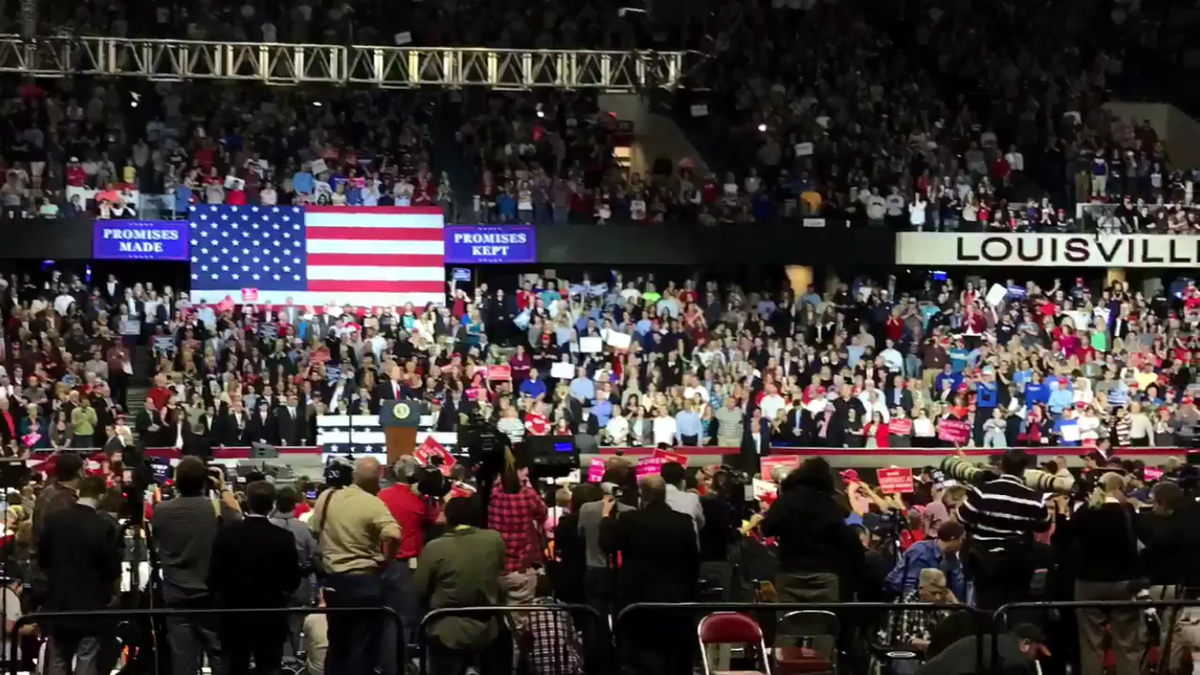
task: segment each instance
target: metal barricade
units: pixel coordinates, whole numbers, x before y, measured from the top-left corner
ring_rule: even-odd
[[[20,675],[21,660],[17,658],[20,641],[20,631],[24,626],[64,619],[110,621],[114,631],[121,622],[129,620],[151,621],[176,616],[221,618],[236,615],[272,615],[317,614],[380,613],[391,622],[395,622],[396,631],[401,632],[399,616],[390,607],[381,606],[377,607],[304,607],[237,609],[122,609],[83,611],[35,612],[20,617],[14,624],[9,635],[10,659],[7,671],[10,675]],[[157,641],[155,647],[160,650],[169,649],[166,638]],[[399,640],[398,659],[402,659],[404,652],[403,640]]]
[[[599,612],[590,606],[574,604],[526,604],[518,605],[445,608],[431,611],[422,618],[418,639],[420,651],[420,671],[422,675],[428,674],[430,660],[445,659],[474,660],[491,664],[491,668],[481,668],[481,673],[496,672],[495,665],[508,662],[512,667],[498,672],[511,672],[523,675],[573,675],[580,672],[590,675],[603,675],[609,672],[609,655],[611,643],[607,624]],[[487,621],[495,619],[500,621],[495,627],[487,630],[496,634],[473,645],[444,645],[432,633],[441,621],[455,618]]]
[[[780,660],[787,650],[772,639],[777,622],[793,612],[824,613],[837,617],[840,625],[847,625],[856,630],[864,626],[864,616],[887,619],[892,612],[967,612],[973,619],[977,641],[976,658],[977,668],[985,663],[984,637],[987,633],[991,618],[990,614],[970,606],[959,604],[857,602],[839,603],[757,603],[715,602],[711,603],[637,603],[627,606],[616,615],[613,626],[615,645],[614,672],[620,672],[631,656],[629,629],[638,630],[638,623],[629,618],[641,614],[659,614],[653,625],[665,624],[673,613],[677,622],[686,618],[689,622],[689,639],[685,646],[693,656],[699,645],[696,630],[698,620],[704,615],[721,612],[736,612],[750,615],[756,619],[768,637],[769,657]],[[910,645],[891,645],[868,639],[868,646],[877,658],[917,658]],[[839,640],[845,637],[839,633],[832,638]],[[847,616],[852,620],[844,621],[842,616]],[[685,645],[673,645],[677,650]]]
[[[1200,599],[1182,600],[1161,600],[1082,601],[1060,601],[1012,603],[1001,606],[994,614],[989,660],[993,673],[1000,663],[999,636],[1010,629],[1009,620],[1012,614],[1021,613],[1023,621],[1013,620],[1012,625],[1019,623],[1033,623],[1044,629],[1045,620],[1054,612],[1077,612],[1081,610],[1137,610],[1141,612],[1151,609],[1168,609],[1174,611],[1164,612],[1171,618],[1160,616],[1160,659],[1156,669],[1147,664],[1149,653],[1148,645],[1142,645],[1142,651],[1139,655],[1141,673],[1168,673],[1169,650],[1175,622],[1179,621],[1180,610],[1188,608],[1200,608]],[[1078,625],[1076,625],[1076,634],[1061,637],[1079,642]],[[1146,636],[1143,630],[1138,636]]]

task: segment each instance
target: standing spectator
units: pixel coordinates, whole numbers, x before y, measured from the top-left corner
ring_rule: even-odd
[[[151,521],[157,545],[162,577],[163,599],[167,608],[183,610],[212,608],[213,602],[207,583],[213,546],[220,524],[241,519],[240,509],[234,494],[225,488],[223,472],[219,468],[210,474],[201,460],[194,457],[184,457],[176,468],[174,481],[179,496],[156,505]],[[197,675],[205,654],[214,670],[219,671],[221,664],[220,645],[212,618],[175,614],[167,618],[167,637],[172,653],[172,671],[174,675]],[[215,507],[206,490],[219,492],[219,506]]]
[[[687,602],[696,599],[700,559],[694,522],[689,516],[675,511],[667,504],[667,486],[662,477],[650,475],[643,479],[640,486],[641,509],[619,514],[616,501],[610,497],[606,498],[600,532],[601,547],[610,554],[620,556],[621,565],[618,571],[618,596],[622,603],[653,602]],[[669,616],[662,614],[643,614],[631,621],[632,646],[637,654],[638,672],[677,675],[691,673],[691,650],[678,647],[688,642],[691,624],[687,616]]]
[[[1131,583],[1142,576],[1133,524],[1136,511],[1125,500],[1125,478],[1111,471],[1100,476],[1097,487],[1089,499],[1087,506],[1077,511],[1074,521],[1074,541],[1075,599],[1081,601],[1127,600],[1132,597]],[[1098,609],[1083,609],[1078,611],[1081,673],[1103,672],[1104,650],[1103,643],[1107,635],[1111,637],[1117,675],[1134,675],[1139,672],[1141,613],[1138,609],[1114,609],[1108,612]]]
[[[290,486],[283,486],[276,494],[275,510],[270,519],[272,523],[290,532],[293,536],[300,568],[301,581],[293,593],[288,607],[307,607],[312,605],[315,589],[315,574],[319,559],[319,553],[316,541],[307,525],[298,519],[295,512],[299,499],[296,489]],[[298,614],[288,614],[289,640],[285,645],[284,656],[293,656],[300,651],[301,628],[305,616]]]
[[[666,485],[667,494],[666,499],[667,504],[674,510],[689,516],[693,521],[697,534],[704,527],[705,519],[699,496],[693,492],[685,491],[685,468],[677,462],[666,462],[661,468],[661,475]]]
[[[38,494],[33,508],[31,530],[32,556],[36,556],[46,520],[51,515],[76,503],[80,481],[83,476],[83,461],[80,455],[72,453],[65,453],[57,456],[54,468],[55,480],[48,485]],[[36,606],[45,590],[45,578],[38,568],[32,576],[33,601]]]
[[[442,608],[503,605],[504,601],[501,585],[507,566],[507,545],[501,534],[493,530],[478,528],[480,504],[477,496],[452,498],[445,506],[445,516],[448,532],[425,547],[421,553],[413,581],[421,605],[435,611]],[[461,675],[470,665],[481,666],[486,674],[492,665],[497,665],[496,672],[508,672],[511,659],[495,658],[472,664],[473,657],[493,643],[499,633],[499,623],[495,617],[486,618],[447,616],[429,625],[430,671],[436,675]]]
[[[1031,557],[1033,552],[1033,534],[1048,531],[1051,522],[1044,495],[1026,486],[1023,478],[1027,463],[1027,455],[1021,450],[1009,450],[1002,456],[1000,464],[1001,476],[980,485],[969,486],[965,500],[958,510],[959,517],[968,535],[965,559],[968,576],[974,580],[977,606],[993,609],[1010,602],[1018,602],[1028,596],[1034,568]]]
[[[246,490],[247,518],[222,528],[215,537],[208,575],[208,586],[219,607],[229,609],[278,608],[287,607],[289,598],[302,581],[295,538],[288,532],[272,524],[268,518],[275,506],[275,488],[269,483],[260,479],[249,484]],[[286,617],[279,615],[236,614],[222,617],[220,623],[225,669],[229,675],[249,674],[252,656],[256,673],[276,673],[281,667],[283,647],[288,631]]]
[[[767,512],[762,522],[763,535],[778,538],[779,569],[775,585],[783,602],[836,602],[839,598],[840,578],[859,579],[865,565],[864,550],[856,534],[845,522],[848,515],[834,500],[834,488],[831,469],[825,459],[817,457],[808,459],[784,480],[779,497]]]
[[[396,559],[384,572],[384,590],[388,606],[396,612],[402,622],[403,632],[387,631],[384,637],[381,660],[383,673],[388,674],[400,670],[394,662],[399,651],[395,641],[398,636],[402,638],[404,647],[416,645],[420,618],[411,564],[421,555],[426,530],[437,518],[436,510],[415,489],[422,475],[421,468],[415,459],[410,455],[404,457],[390,469],[393,485],[380,491],[379,496],[400,527],[401,540]],[[406,659],[401,659],[400,664],[406,663]]]
[[[104,478],[90,475],[79,482],[79,498],[74,504],[58,510],[46,518],[39,542],[37,564],[49,580],[43,610],[64,612],[102,610],[110,607],[120,575],[124,546],[117,524],[113,519],[98,512],[97,508],[107,489]],[[60,619],[49,624],[51,639],[47,648],[47,674],[52,675],[99,675],[98,662],[104,643],[112,637],[107,635],[103,621]]]
[[[365,457],[358,460],[354,468],[352,485],[329,490],[315,506],[308,523],[319,541],[322,565],[326,573],[325,598],[330,607],[381,607],[386,605],[382,573],[396,557],[401,543],[401,531],[394,518],[377,495],[380,490],[380,464],[374,457]],[[383,630],[399,630],[397,626],[387,626],[378,613],[356,612],[329,615],[329,650],[327,656],[327,673],[370,673],[375,669],[379,658]]]
[[[517,470],[513,457],[509,453],[508,462],[502,474],[493,488],[488,507],[488,528],[500,532],[505,544],[505,564],[504,589],[510,602],[527,602],[533,598],[537,580],[533,567],[538,561],[541,546],[540,535],[547,517],[547,508],[544,501],[522,473]]]

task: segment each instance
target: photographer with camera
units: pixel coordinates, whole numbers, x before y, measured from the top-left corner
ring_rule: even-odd
[[[318,540],[325,579],[324,596],[329,607],[380,607],[386,604],[383,573],[394,563],[401,545],[401,531],[395,519],[377,495],[380,491],[381,467],[376,457],[363,457],[356,461],[350,485],[326,491],[316,503],[308,524]],[[376,613],[356,612],[329,615],[329,647],[326,663],[327,673],[371,673],[379,662],[383,631],[401,629]]]
[[[958,511],[958,517],[968,535],[964,549],[964,560],[969,577],[974,584],[975,604],[982,608],[995,609],[1007,603],[1023,601],[1029,597],[1034,568],[1032,557],[1035,534],[1047,532],[1052,524],[1046,494],[1026,485],[1026,470],[1028,457],[1023,450],[1013,449],[1007,451],[1000,460],[1000,477],[979,471],[975,476],[979,483],[968,486],[966,497]]]
[[[197,457],[184,457],[175,469],[176,498],[162,502],[155,507],[151,520],[162,580],[163,599],[168,609],[195,609],[210,608],[214,605],[207,581],[213,546],[221,523],[239,520],[242,512],[235,496],[225,485],[223,470],[219,467],[208,468]],[[209,617],[174,615],[167,618],[167,637],[172,651],[172,671],[174,675],[195,675],[200,669],[206,653],[214,671],[219,671],[220,649],[215,622]]]
[[[862,579],[865,566],[864,550],[857,535],[846,522],[848,511],[838,503],[830,466],[823,457],[810,457],[785,479],[778,498],[771,506],[762,520],[761,529],[764,536],[778,538],[779,570],[775,580],[780,602],[838,602],[840,579]]]

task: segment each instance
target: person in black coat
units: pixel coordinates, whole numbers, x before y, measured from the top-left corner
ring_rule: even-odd
[[[696,532],[691,516],[673,510],[666,502],[666,484],[661,476],[647,476],[640,485],[641,509],[618,514],[615,500],[607,497],[599,533],[599,545],[608,555],[621,557],[622,563],[617,575],[618,598],[623,605],[641,602],[693,602],[697,597],[700,561]],[[632,619],[631,634],[637,672],[673,675],[685,675],[691,673],[691,651],[678,648],[691,638],[692,622],[687,614],[676,616],[660,613],[646,613]]]
[[[392,361],[386,368],[387,377],[382,379],[375,387],[371,397],[370,408],[373,414],[378,414],[382,406],[382,401],[389,400],[399,400],[403,398],[400,366]]]
[[[277,424],[267,400],[260,400],[254,413],[250,416],[247,433],[248,440],[252,443],[256,442],[270,444],[278,444],[278,437]]]
[[[782,602],[838,602],[842,580],[861,579],[865,574],[865,553],[857,534],[844,522],[849,513],[835,501],[832,472],[827,461],[819,457],[808,459],[782,482],[780,496],[767,512],[762,521],[762,532],[765,536],[778,538],[779,569],[774,581]]]
[[[215,538],[208,572],[207,585],[220,607],[229,609],[284,608],[301,581],[301,571],[294,538],[289,531],[267,520],[275,504],[275,488],[267,481],[253,481],[246,488],[247,517],[220,529]],[[250,660],[252,655],[258,673],[279,673],[281,666],[284,641],[288,634],[286,618],[283,614],[233,614],[222,617],[220,626],[223,661],[230,675],[250,674]]]
[[[230,406],[218,419],[216,425],[219,430],[217,434],[218,445],[238,447],[250,445],[249,416],[239,401]]]
[[[114,519],[98,512],[97,508],[107,489],[105,479],[90,475],[80,480],[78,501],[49,515],[38,540],[37,563],[47,578],[47,590],[42,609],[46,611],[81,611],[107,609],[111,603],[120,577],[124,548],[118,525]],[[50,623],[49,630],[52,638],[48,647],[48,673],[95,672],[104,644],[110,637],[103,622],[64,619]],[[75,671],[70,668],[73,657],[76,661]]]
[[[275,412],[278,442],[284,446],[300,446],[305,445],[307,434],[307,425],[305,417],[307,407],[296,394],[288,395],[286,404],[278,406]]]
[[[169,424],[162,411],[157,408],[151,398],[145,398],[144,409],[137,414],[135,422],[135,429],[139,439],[143,441],[146,447],[159,447],[174,446],[174,440],[173,436],[168,443],[167,438],[170,434]]]

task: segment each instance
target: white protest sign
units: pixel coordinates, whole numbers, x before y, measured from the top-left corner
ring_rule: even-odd
[[[611,331],[608,336],[607,344],[618,349],[628,349],[631,343],[631,337],[627,334]]]

